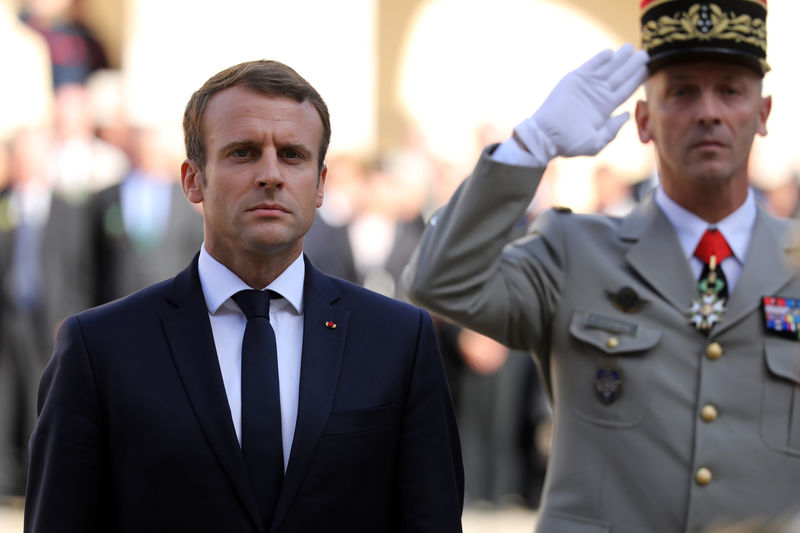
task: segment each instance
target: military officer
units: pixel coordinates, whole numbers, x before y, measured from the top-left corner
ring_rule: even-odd
[[[766,0],[644,0],[641,5],[642,51],[628,45],[601,53],[562,79],[534,115],[521,123],[505,143],[485,149],[474,171],[430,222],[402,280],[413,302],[510,346],[535,353],[554,408],[554,438],[537,529],[538,533],[591,533],[691,532],[745,520],[773,520],[793,511],[800,503],[800,345],[797,328],[800,276],[790,263],[798,254],[792,222],[772,217],[756,203],[748,184],[748,159],[754,136],[765,135],[772,98],[762,95],[762,79],[766,72]],[[559,208],[539,215],[526,236],[509,244],[506,236],[529,204],[548,162],[558,156],[594,155],[614,138],[628,114],[611,115],[644,81],[646,99],[637,103],[635,118],[641,141],[655,145],[661,185],[624,218],[579,215]]]

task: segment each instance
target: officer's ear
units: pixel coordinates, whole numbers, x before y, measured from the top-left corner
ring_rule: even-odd
[[[772,103],[772,99],[771,95],[769,96],[761,97],[761,100],[759,110],[759,125],[757,131],[759,135],[763,136],[767,136],[767,130],[766,123],[771,111]]]
[[[653,136],[650,127],[650,117],[648,101],[637,101],[635,112],[635,117],[640,141],[645,144],[653,140]]]

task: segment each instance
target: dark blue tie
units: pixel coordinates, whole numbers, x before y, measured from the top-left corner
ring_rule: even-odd
[[[246,468],[264,520],[265,528],[269,529],[283,480],[283,454],[281,432],[281,419],[276,342],[274,332],[269,321],[270,291],[244,290],[232,296],[247,318],[242,348],[241,379],[242,412],[241,445]]]

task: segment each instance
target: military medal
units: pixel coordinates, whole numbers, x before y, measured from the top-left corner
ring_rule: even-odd
[[[716,323],[721,322],[721,317],[726,312],[725,303],[725,298],[718,295],[726,283],[718,277],[716,270],[716,256],[712,255],[709,260],[709,271],[706,277],[700,280],[698,286],[700,293],[700,297],[692,301],[689,311],[689,323],[693,325],[700,331],[708,332]]]
[[[787,338],[795,341],[800,340],[800,300],[794,298],[777,296],[765,297],[762,298],[762,313],[766,330],[769,334]]]

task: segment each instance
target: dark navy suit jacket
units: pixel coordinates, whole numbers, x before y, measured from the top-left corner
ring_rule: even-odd
[[[323,274],[306,261],[304,335],[297,425],[283,488],[272,525],[261,523],[231,418],[195,260],[177,277],[67,319],[60,332],[52,360],[44,373],[39,394],[40,416],[31,440],[31,465],[25,512],[25,531],[30,533],[157,532],[306,532],[459,531],[464,483],[460,447],[449,393],[430,318],[425,312]]]

